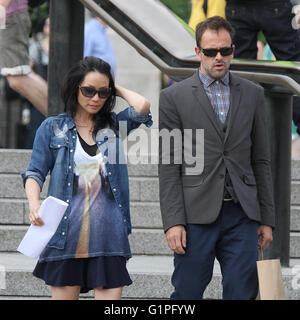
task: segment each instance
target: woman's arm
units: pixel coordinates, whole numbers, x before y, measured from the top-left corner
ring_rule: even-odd
[[[38,213],[40,206],[40,193],[41,191],[48,172],[52,166],[52,156],[49,148],[50,144],[50,133],[52,129],[49,123],[49,118],[44,120],[38,129],[35,138],[29,166],[26,171],[21,174],[23,181],[27,198],[29,203],[29,218],[32,224],[40,226],[43,225],[43,220],[39,217]]]
[[[146,98],[139,94],[135,92],[117,85],[115,85],[116,89],[116,95],[119,96],[125,100],[131,106],[135,109],[135,111],[141,114],[146,114],[150,109],[150,104],[148,100]]]
[[[9,6],[12,0],[0,0],[0,5],[4,6],[6,8]]]
[[[31,178],[26,179],[25,188],[26,195],[28,199],[29,205],[29,218],[32,224],[40,226],[44,224],[42,220],[39,216],[38,213],[40,206],[40,187],[38,183],[35,179]]]

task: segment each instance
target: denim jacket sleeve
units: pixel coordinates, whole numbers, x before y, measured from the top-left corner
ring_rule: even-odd
[[[126,121],[127,123],[127,135],[133,130],[139,127],[142,123],[146,125],[147,127],[151,127],[153,123],[152,118],[151,112],[150,111],[145,114],[138,113],[132,106],[130,106],[124,110],[114,116],[118,126],[119,126],[120,121]]]
[[[33,146],[32,154],[28,168],[21,174],[23,181],[24,188],[27,178],[31,178],[35,179],[38,183],[41,191],[47,175],[52,165],[52,155],[50,149],[50,136],[52,131],[51,124],[49,118],[43,121],[43,122],[37,130]]]

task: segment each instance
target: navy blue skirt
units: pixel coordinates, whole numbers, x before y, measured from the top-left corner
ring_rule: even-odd
[[[58,261],[42,262],[38,262],[33,272],[33,275],[44,280],[47,285],[56,286],[77,286],[75,285],[81,286],[80,293],[85,293],[100,286],[106,289],[111,288],[117,288],[132,284],[132,281],[126,267],[126,258],[119,256],[99,256],[101,257],[67,259]]]

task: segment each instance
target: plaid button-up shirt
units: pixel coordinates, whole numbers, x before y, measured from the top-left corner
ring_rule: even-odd
[[[205,91],[208,97],[215,112],[218,116],[221,122],[224,123],[226,119],[230,104],[230,95],[229,76],[229,72],[226,73],[224,77],[218,80],[214,79],[207,75],[203,73],[199,70],[199,76],[202,83]]]
[[[230,104],[230,96],[229,75],[228,71],[222,79],[213,79],[199,70],[199,76],[202,83],[205,91],[208,97],[215,112],[218,116],[221,122],[225,123]],[[224,193],[224,198],[232,198],[235,203],[238,202],[237,196],[236,196],[229,174],[226,168],[225,180]]]

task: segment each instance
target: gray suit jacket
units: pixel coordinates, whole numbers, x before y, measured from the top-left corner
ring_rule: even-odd
[[[160,138],[159,157],[160,155],[159,170],[160,202],[164,231],[175,225],[198,224],[208,224],[214,222],[218,216],[222,205],[224,188],[225,173],[227,168],[237,197],[246,215],[251,219],[270,226],[275,227],[275,216],[269,148],[264,101],[264,93],[263,88],[245,79],[230,75],[230,105],[227,131],[224,133],[218,123],[217,117],[203,88],[197,72],[192,76],[161,91],[159,106],[159,128],[169,130],[178,129],[183,133],[184,129],[204,129],[204,168],[201,174],[193,175],[185,175],[188,165],[183,156],[183,163],[175,162],[172,145],[170,150],[171,164],[162,164],[162,139]],[[192,143],[194,148],[196,147],[195,135],[193,135]]]

